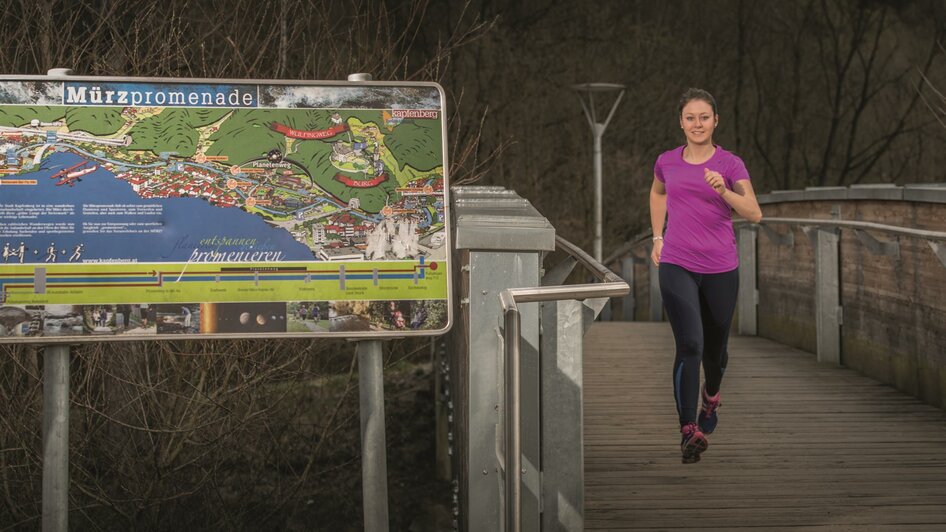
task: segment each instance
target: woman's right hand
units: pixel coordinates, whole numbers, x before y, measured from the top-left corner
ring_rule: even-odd
[[[664,243],[662,239],[658,239],[653,241],[653,247],[651,255],[651,258],[655,266],[659,266],[662,249]]]

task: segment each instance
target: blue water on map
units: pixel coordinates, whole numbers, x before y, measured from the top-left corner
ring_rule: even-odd
[[[280,261],[316,260],[306,246],[292,238],[288,231],[268,225],[260,216],[234,208],[216,207],[199,198],[140,198],[129,184],[102,167],[84,176],[72,186],[55,184],[60,180],[50,178],[53,174],[87,159],[73,153],[56,152],[48,156],[36,172],[7,177],[11,179],[36,179],[37,185],[5,185],[0,188],[0,205],[9,210],[13,204],[74,206],[72,215],[40,215],[35,218],[4,218],[0,223],[0,240],[0,247],[8,243],[11,249],[18,249],[21,242],[27,247],[24,263],[45,263],[51,246],[55,248],[56,263],[68,262],[79,243],[83,245],[80,261],[88,259],[126,259],[141,262],[187,262],[197,247],[202,251],[277,251],[282,253]],[[133,216],[83,215],[84,204],[105,205],[161,205],[161,213]],[[138,229],[160,229],[160,233],[119,233],[83,234],[83,223],[159,222],[160,226],[133,228]],[[33,230],[32,236],[21,237],[9,235],[12,223],[23,224],[35,223],[46,229]],[[209,245],[201,240],[215,239],[256,239],[255,245]],[[49,223],[74,223],[74,233],[42,234],[40,230],[49,230]],[[19,257],[9,256],[8,263],[19,262]],[[90,166],[98,161],[89,161]]]

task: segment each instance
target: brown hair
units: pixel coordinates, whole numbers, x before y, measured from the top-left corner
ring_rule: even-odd
[[[696,88],[688,88],[682,95],[679,102],[678,111],[678,116],[682,116],[682,111],[686,104],[694,100],[700,100],[704,101],[710,105],[715,116],[717,113],[717,105],[714,97],[708,92],[704,90]]]

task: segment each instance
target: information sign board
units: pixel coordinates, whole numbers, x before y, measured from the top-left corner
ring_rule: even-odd
[[[434,83],[327,82],[2,76],[0,88],[0,341],[48,343],[150,338],[308,336],[377,337],[442,334],[451,324],[446,133],[443,89]]]

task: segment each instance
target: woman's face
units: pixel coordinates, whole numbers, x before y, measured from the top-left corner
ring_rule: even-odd
[[[694,144],[708,144],[712,142],[712,135],[718,122],[718,117],[714,114],[711,106],[708,102],[701,100],[691,100],[684,107],[681,114],[680,122],[689,143]]]

